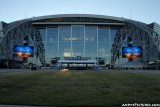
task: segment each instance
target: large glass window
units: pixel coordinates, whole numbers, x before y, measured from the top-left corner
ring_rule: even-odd
[[[95,59],[97,57],[105,58],[106,63],[110,63],[111,57],[111,51],[112,45],[114,41],[115,36],[117,32],[117,28],[113,28],[108,26],[104,26],[88,25],[58,25],[60,26],[48,27],[46,28],[48,29],[41,29],[39,30],[42,38],[42,42],[44,43],[45,47],[45,59],[47,63],[50,63],[51,59],[55,57],[59,57],[62,59],[64,58],[62,57],[79,56],[83,56],[90,57],[93,59]]]
[[[71,26],[67,25],[69,26],[65,25],[67,26],[59,26],[59,56],[62,57],[67,57],[71,56]]]
[[[105,58],[105,60],[108,64],[110,61],[110,49],[111,51],[110,45],[111,41],[110,43],[111,38],[110,40],[109,29],[109,27],[103,26],[99,26],[98,29],[98,56],[102,58]]]
[[[51,59],[58,56],[57,53],[58,55],[58,27],[54,27],[50,28],[47,28],[47,32],[45,33],[47,33],[46,38],[45,48],[46,48],[45,54],[46,56],[46,62],[49,63],[50,63]]]
[[[72,56],[84,56],[84,26],[82,25],[72,25],[72,38],[71,36],[72,44]]]
[[[97,56],[97,26],[85,26],[85,54],[87,57],[91,57],[95,59]]]

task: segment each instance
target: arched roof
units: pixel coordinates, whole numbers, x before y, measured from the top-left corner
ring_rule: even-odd
[[[102,15],[88,14],[59,14],[55,15],[50,15],[37,17],[33,17],[32,20],[33,21],[45,19],[57,18],[70,17],[82,17],[95,18],[107,19],[120,21],[124,21],[124,18],[109,16]]]

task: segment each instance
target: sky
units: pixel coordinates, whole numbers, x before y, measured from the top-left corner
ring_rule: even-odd
[[[63,14],[94,14],[110,16],[121,17],[139,21],[149,24],[150,23],[155,22],[160,24],[160,0],[0,0],[0,21],[3,21],[8,23],[11,22],[27,18],[42,16],[48,15]]]

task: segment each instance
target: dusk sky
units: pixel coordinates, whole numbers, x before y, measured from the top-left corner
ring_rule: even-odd
[[[139,21],[149,24],[149,23],[156,22],[160,24],[160,0],[0,0],[1,5],[0,8],[0,21],[3,21],[8,23],[14,21],[23,19],[28,18],[42,16],[46,15],[65,14],[71,14],[75,13],[86,14],[94,14],[111,16],[122,17]]]

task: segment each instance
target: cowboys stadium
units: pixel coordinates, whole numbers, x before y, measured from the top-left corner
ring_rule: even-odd
[[[1,67],[16,67],[21,66],[27,64],[34,64],[47,67],[51,66],[57,63],[58,61],[64,64],[80,62],[85,63],[89,63],[86,61],[91,61],[90,63],[97,61],[103,65],[111,67],[120,66],[128,66],[132,65],[139,66],[145,66],[151,63],[159,62],[160,56],[160,25],[154,22],[150,24],[145,23],[121,17],[116,17],[100,15],[82,14],[61,14],[59,15],[54,15],[35,17],[30,18],[16,21],[10,23],[0,22],[0,63]]]

